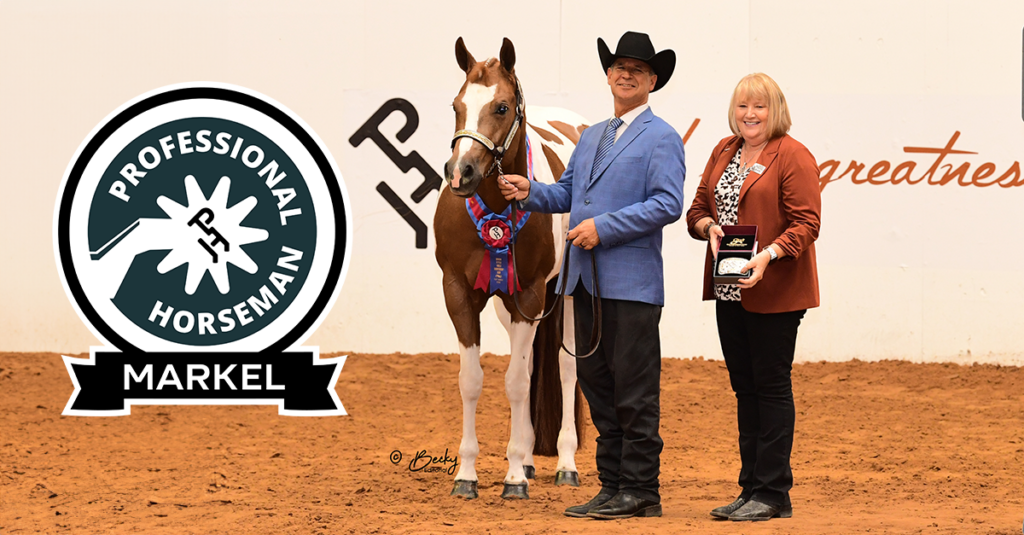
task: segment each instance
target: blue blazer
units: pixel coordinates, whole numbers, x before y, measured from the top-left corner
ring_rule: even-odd
[[[677,132],[648,108],[630,124],[596,171],[592,174],[597,149],[607,124],[605,120],[584,130],[560,180],[554,184],[533,183],[523,209],[551,213],[570,212],[570,229],[593,217],[601,243],[590,251],[573,247],[568,273],[560,273],[560,280],[567,276],[569,294],[579,281],[593,295],[590,254],[595,254],[601,297],[642,302],[664,306],[664,273],[662,253],[662,227],[678,220],[683,212],[683,187],[685,176],[683,141]]]

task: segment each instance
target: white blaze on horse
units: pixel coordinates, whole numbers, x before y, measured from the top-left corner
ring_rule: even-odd
[[[480,362],[480,313],[493,298],[495,309],[510,338],[510,360],[504,383],[511,408],[511,431],[506,453],[509,467],[504,480],[503,498],[528,498],[528,479],[534,476],[533,454],[558,456],[555,484],[579,485],[575,461],[581,410],[574,358],[558,348],[562,345],[575,352],[571,302],[566,302],[563,316],[534,321],[552,300],[554,281],[560,267],[568,217],[514,210],[498,191],[499,172],[532,176],[538,181],[552,183],[560,177],[584,127],[583,117],[563,109],[530,107],[528,123],[525,102],[514,68],[515,54],[512,42],[505,38],[498,58],[477,62],[458,38],[455,57],[467,78],[453,104],[456,116],[456,131],[451,158],[445,165],[446,188],[441,191],[434,221],[436,258],[442,270],[445,302],[459,341],[460,359],[459,385],[463,403],[463,435],[459,451],[461,463],[451,495],[477,498],[477,476],[475,464],[479,451],[475,425],[476,406],[482,390],[483,374]]]

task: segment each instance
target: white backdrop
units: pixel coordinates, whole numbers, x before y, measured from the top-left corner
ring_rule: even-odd
[[[960,0],[843,3],[785,0],[629,2],[597,0],[525,1],[515,3],[459,2],[178,2],[174,3],[9,1],[0,3],[0,175],[4,195],[0,305],[0,350],[81,352],[97,342],[75,314],[61,286],[52,250],[52,216],[59,183],[69,160],[88,132],[115,107],[144,92],[171,83],[206,80],[238,84],[268,95],[292,109],[318,133],[338,161],[354,207],[354,248],[348,277],[333,312],[309,341],[327,351],[390,352],[456,352],[456,341],[443,304],[431,233],[426,248],[416,249],[413,230],[375,189],[383,181],[429,228],[437,193],[417,203],[409,197],[425,177],[415,169],[404,175],[371,139],[354,148],[348,139],[389,99],[405,99],[418,111],[419,126],[404,144],[394,137],[406,119],[396,111],[378,129],[403,156],[416,151],[436,173],[447,158],[453,120],[450,104],[463,80],[452,50],[459,35],[478,59],[496,55],[505,35],[516,43],[519,74],[530,103],[568,107],[596,121],[610,116],[611,99],[596,53],[597,36],[613,45],[626,29],[649,32],[657,49],[674,48],[679,59],[672,81],[650,99],[654,111],[683,133],[700,119],[687,144],[687,206],[714,143],[729,133],[725,115],[731,90],[742,75],[760,70],[773,76],[785,91],[795,121],[791,134],[810,148],[832,180],[823,191],[823,222],[818,247],[822,307],[809,312],[800,331],[797,360],[894,359],[1024,364],[1024,342],[1015,329],[1024,322],[1024,253],[1017,244],[1024,180],[1018,168],[1024,141],[1021,84],[1023,4],[1017,0],[981,2]],[[662,324],[664,356],[720,358],[712,304],[700,301],[703,249],[678,222],[665,230],[667,300]],[[945,155],[931,182],[967,164],[966,178],[935,185],[922,178],[939,157],[913,148],[943,149],[958,132],[953,150],[971,152]],[[492,314],[485,314],[483,350],[507,354],[508,342]],[[907,161],[917,166],[905,181],[892,185],[894,168]],[[1010,184],[979,187],[972,177],[988,161],[995,172],[979,182]],[[883,160],[890,165],[886,173],[868,182],[869,170]],[[841,175],[854,161],[865,166],[856,176]]]

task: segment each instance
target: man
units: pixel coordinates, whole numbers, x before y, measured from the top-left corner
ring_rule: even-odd
[[[615,117],[585,129],[561,179],[554,185],[534,183],[519,175],[507,175],[501,189],[507,200],[518,200],[524,210],[554,213],[571,211],[569,238],[574,246],[567,273],[562,273],[575,304],[577,354],[588,353],[595,314],[590,297],[595,291],[590,254],[596,259],[601,339],[594,355],[578,361],[578,377],[598,433],[596,456],[602,490],[588,503],[567,508],[565,515],[605,519],[662,516],[658,480],[663,443],[659,433],[661,359],[659,325],[664,298],[662,227],[679,219],[683,209],[684,157],[682,140],[675,130],[649,110],[648,95],[666,85],[675,67],[675,54],[671,49],[656,53],[648,35],[629,31],[620,38],[614,55],[600,37],[597,49],[613,95]]]

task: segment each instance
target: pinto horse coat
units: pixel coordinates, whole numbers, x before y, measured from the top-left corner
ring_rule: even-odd
[[[494,301],[495,309],[510,338],[510,360],[504,383],[511,408],[511,431],[506,453],[509,465],[502,497],[528,498],[528,477],[533,477],[533,454],[558,454],[556,484],[579,485],[574,456],[578,445],[579,417],[582,413],[574,357],[558,350],[563,338],[568,349],[574,350],[572,306],[567,302],[562,316],[538,322],[528,319],[540,316],[551,299],[554,280],[560,266],[568,218],[534,212],[516,234],[514,298],[507,286],[492,294],[476,285],[487,252],[467,207],[467,199],[476,196],[491,212],[501,214],[510,205],[499,192],[497,155],[478,140],[463,136],[455,140],[451,158],[444,166],[448,187],[442,189],[434,219],[436,259],[443,272],[443,287],[447,311],[456,330],[460,352],[459,386],[463,402],[463,435],[459,451],[461,463],[452,494],[469,498],[477,497],[476,459],[479,453],[475,424],[476,404],[481,394],[483,373],[480,364],[480,314],[490,299]],[[453,103],[456,114],[456,131],[469,131],[489,139],[495,146],[510,141],[500,160],[500,169],[505,173],[515,173],[552,184],[561,175],[584,126],[583,118],[565,109],[526,107],[514,72],[515,58],[513,43],[505,38],[499,58],[477,62],[458,38],[455,56],[467,79]],[[523,117],[514,134],[509,138],[519,110]],[[527,159],[528,142],[533,163]],[[559,333],[562,323],[569,327]]]

